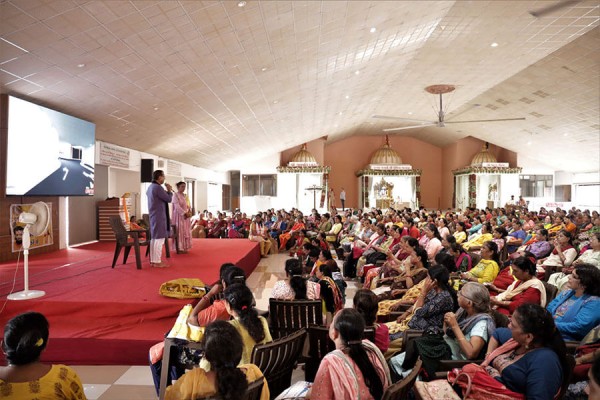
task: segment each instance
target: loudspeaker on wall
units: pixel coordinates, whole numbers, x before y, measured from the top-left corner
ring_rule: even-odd
[[[141,159],[141,182],[152,182],[152,177],[154,169],[154,159]]]

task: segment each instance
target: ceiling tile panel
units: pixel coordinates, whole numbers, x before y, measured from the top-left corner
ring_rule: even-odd
[[[572,138],[568,144],[586,151],[598,143],[598,21],[598,2],[583,1],[536,20],[527,11],[544,6],[544,2],[520,1],[437,2],[345,1],[250,1],[242,8],[234,1],[4,1],[0,2],[0,60],[13,74],[0,72],[1,91],[27,94],[54,107],[97,119],[97,138],[121,145],[134,144],[140,151],[158,151],[166,133],[182,141],[192,135],[201,148],[177,153],[175,144],[162,155],[197,165],[214,167],[230,152],[261,156],[267,151],[279,151],[326,134],[331,142],[352,134],[382,135],[381,129],[409,125],[415,122],[369,118],[374,114],[434,120],[438,99],[422,90],[435,82],[454,84],[457,90],[444,97],[445,111],[458,120],[527,117],[527,121],[499,123],[454,125],[443,128],[418,128],[396,132],[443,146],[469,134],[510,148],[506,141],[517,141],[529,135],[532,143],[544,137],[538,147],[546,157],[556,150],[547,145],[548,138]],[[565,168],[590,169],[599,156],[591,151],[586,161],[565,158]],[[27,74],[27,80],[16,80],[17,74]],[[3,40],[15,43],[22,51]]]

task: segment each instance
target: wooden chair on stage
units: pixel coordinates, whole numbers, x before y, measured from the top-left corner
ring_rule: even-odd
[[[271,298],[269,301],[269,310],[270,330],[274,339],[293,333],[302,328],[308,328],[310,324],[323,325],[323,321],[322,304],[321,300],[295,300],[291,301],[285,300],[278,300]]]
[[[140,241],[139,234],[143,232],[149,233],[145,230],[126,230],[121,220],[120,216],[109,216],[109,223],[115,235],[116,240],[116,244],[114,256],[111,268],[114,268],[122,248],[124,251],[123,264],[127,263],[126,262],[131,249],[133,246],[136,260],[137,269],[142,269],[141,265],[140,246],[149,246],[149,239],[141,240]]]
[[[252,354],[251,362],[257,366],[262,372],[268,383],[271,398],[274,398],[286,389],[291,386],[292,373],[296,366],[301,355],[305,342],[307,331],[303,328],[290,335],[283,337],[272,342],[260,345],[255,345]]]

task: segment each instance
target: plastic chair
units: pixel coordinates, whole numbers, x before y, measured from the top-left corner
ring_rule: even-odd
[[[132,246],[134,249],[136,260],[137,269],[141,269],[141,259],[139,247],[142,246],[149,246],[149,240],[139,240],[139,233],[143,231],[130,231],[126,230],[121,220],[120,216],[109,216],[109,223],[115,235],[116,241],[116,245],[112,264],[111,268],[114,268],[122,248],[124,251],[123,263],[125,265]],[[132,237],[133,241],[128,240]]]

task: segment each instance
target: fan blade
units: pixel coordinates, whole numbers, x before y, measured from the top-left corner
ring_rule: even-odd
[[[526,120],[526,118],[522,117],[520,118],[515,118],[495,119],[479,120],[459,121],[444,121],[444,124],[452,124],[467,123],[471,123],[492,122],[496,122],[511,121]]]
[[[396,120],[405,121],[410,121],[427,123],[431,123],[433,122],[429,120],[425,120],[406,118],[390,116],[376,115],[372,115],[371,118],[384,119]]]
[[[548,6],[535,10],[528,12],[533,16],[537,18],[541,17],[545,15],[561,9],[570,5],[573,5],[580,2],[582,0],[565,0],[549,6]]]
[[[384,132],[390,132],[403,130],[421,128],[431,126],[436,126],[439,124],[435,123],[430,123],[426,124],[418,125],[405,127],[391,128],[383,129]]]

